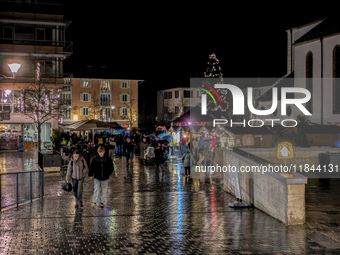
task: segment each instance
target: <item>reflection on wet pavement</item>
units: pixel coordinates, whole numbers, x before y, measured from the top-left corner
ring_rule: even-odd
[[[102,209],[93,206],[93,181],[87,179],[84,186],[84,210],[75,210],[73,194],[64,192],[60,187],[65,179],[58,173],[45,174],[45,198],[4,211],[0,214],[1,220],[0,253],[29,254],[88,254],[92,253],[107,254],[135,254],[140,253],[163,254],[309,254],[322,253],[337,254],[340,250],[340,244],[319,230],[330,228],[336,228],[335,223],[339,224],[338,213],[340,205],[335,203],[321,212],[317,210],[317,199],[324,199],[318,197],[319,187],[306,191],[307,209],[307,219],[323,217],[317,224],[321,225],[329,222],[330,226],[316,228],[309,223],[299,226],[287,226],[255,208],[235,210],[227,206],[229,202],[234,202],[235,198],[223,191],[217,181],[206,179],[189,179],[183,177],[181,161],[166,165],[167,170],[164,174],[157,172],[153,166],[139,164],[136,158],[132,167],[126,168],[124,158],[116,158],[117,170],[114,177],[110,178],[106,207]],[[1,162],[8,159],[5,155],[0,155]],[[22,162],[18,161],[18,166],[11,167],[21,167]]]

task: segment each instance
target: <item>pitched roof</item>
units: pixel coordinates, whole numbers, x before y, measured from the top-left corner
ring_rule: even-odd
[[[338,14],[333,14],[326,18],[319,24],[304,35],[297,40],[296,40],[294,44],[297,44],[319,38],[335,34],[340,32],[340,15]]]
[[[212,122],[214,119],[208,112],[207,115],[202,115],[201,112],[201,107],[199,106],[195,106],[190,110],[186,112],[179,117],[172,121],[173,123],[182,122],[189,122],[187,121],[196,122]]]

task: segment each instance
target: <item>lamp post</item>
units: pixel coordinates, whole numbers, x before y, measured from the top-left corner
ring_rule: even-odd
[[[8,66],[10,70],[13,75],[13,77],[8,77],[3,74],[0,75],[3,76],[5,78],[10,79],[14,79],[15,77],[15,75],[19,70],[21,66],[21,64],[17,63],[10,63],[12,64],[8,64]]]
[[[111,106],[111,116],[109,116],[113,119],[114,114],[113,113],[113,112],[115,108],[115,106]]]
[[[10,63],[12,64],[8,64],[8,66],[10,69],[13,75],[13,78],[15,78],[15,75],[19,70],[21,66],[21,64],[17,63]]]

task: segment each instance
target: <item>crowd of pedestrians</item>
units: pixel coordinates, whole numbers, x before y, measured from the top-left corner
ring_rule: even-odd
[[[108,184],[108,180],[114,171],[114,157],[126,157],[126,165],[129,166],[133,161],[135,152],[139,153],[141,160],[145,155],[145,151],[151,143],[154,148],[156,170],[164,173],[166,168],[162,166],[165,162],[165,155],[169,148],[159,141],[153,141],[147,138],[146,134],[142,135],[135,134],[129,135],[125,133],[113,136],[104,134],[95,138],[100,144],[86,143],[80,146],[80,141],[84,142],[81,137],[77,138],[73,137],[70,146],[70,160],[67,167],[66,181],[72,184],[76,203],[75,204],[76,208],[83,208],[83,201],[82,197],[84,180],[86,176],[94,180],[94,205],[99,205],[103,208],[104,207]],[[190,177],[190,169],[193,164],[209,166],[213,164],[217,164],[222,165],[222,149],[218,141],[212,150],[210,142],[202,150],[198,146],[197,138],[191,143],[189,142],[184,152],[181,156],[183,163],[183,170],[185,177]],[[78,143],[74,143],[73,141],[78,141]]]

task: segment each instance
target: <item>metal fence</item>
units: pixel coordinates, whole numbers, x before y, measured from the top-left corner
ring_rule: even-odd
[[[29,201],[33,201],[35,199],[40,198],[44,196],[44,171],[38,171],[15,172],[11,173],[0,173],[0,213],[3,208],[17,205],[17,207],[22,203]]]

